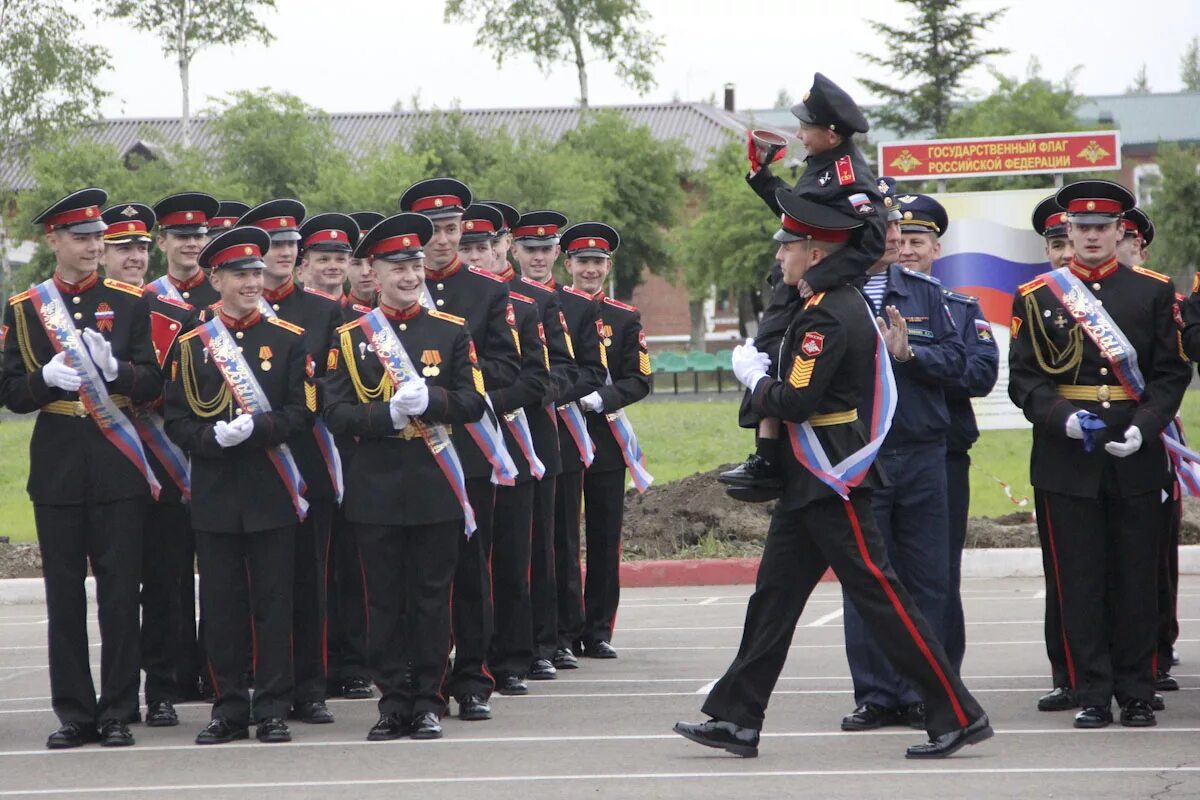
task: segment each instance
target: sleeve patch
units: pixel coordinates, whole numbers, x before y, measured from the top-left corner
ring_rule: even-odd
[[[788,382],[791,387],[798,389],[807,388],[811,380],[812,372],[815,365],[815,359],[796,356],[794,359],[792,368],[789,374]]]
[[[505,318],[509,326],[515,327],[516,323],[515,311],[511,301],[506,306]]]
[[[305,368],[306,374],[309,378],[313,378],[315,375],[315,364],[311,354],[306,354],[305,359]]]
[[[327,357],[326,367],[327,373],[336,370],[338,362],[339,352],[338,348],[334,347],[329,350]]]
[[[1179,302],[1177,301],[1173,303],[1173,315],[1175,323],[1180,330],[1183,330],[1185,326],[1181,311]]]
[[[314,384],[306,380],[304,384],[305,400],[307,410],[314,413],[317,411],[317,390]]]
[[[647,376],[651,375],[651,364],[649,354],[643,351],[644,352],[639,352],[638,360],[639,364],[639,370],[642,375]]]
[[[1022,324],[1022,318],[1014,316],[1010,323],[1010,332],[1011,338],[1016,339]]]
[[[820,355],[823,350],[824,335],[814,331],[810,331],[805,334],[800,347],[801,352],[810,359],[813,359]]]
[[[993,332],[990,323],[985,320],[975,319],[974,322],[978,340],[984,342],[990,343],[994,341]]]

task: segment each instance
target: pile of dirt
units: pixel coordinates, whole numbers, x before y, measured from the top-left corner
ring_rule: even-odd
[[[40,578],[42,574],[42,564],[40,550],[36,544],[18,544],[3,542],[0,546],[0,578]]]

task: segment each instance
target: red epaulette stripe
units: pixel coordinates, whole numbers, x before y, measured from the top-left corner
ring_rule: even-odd
[[[468,271],[488,278],[499,283],[506,283],[506,281],[497,274],[472,266],[468,266]]]
[[[624,310],[632,312],[638,312],[637,308],[633,306],[614,299],[610,297],[605,297],[603,301],[605,303]]]
[[[323,291],[306,286],[302,288],[304,292],[319,296],[336,302],[338,299]]]
[[[535,304],[535,301],[531,298],[525,295],[515,292],[510,291],[510,298],[515,299],[528,304]]]

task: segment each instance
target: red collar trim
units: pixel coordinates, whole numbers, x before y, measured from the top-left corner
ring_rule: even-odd
[[[264,287],[263,294],[264,298],[269,302],[276,303],[286,298],[295,291],[295,284],[294,279],[289,278],[283,286],[275,290],[269,290]]]
[[[62,279],[56,270],[53,276],[53,280],[55,285],[62,293],[71,295],[80,294],[92,288],[99,281],[99,273],[95,272],[91,273],[80,282],[76,284],[69,283]]]
[[[361,305],[372,306],[376,303],[374,294],[370,299],[366,299],[359,297],[352,292],[348,292],[342,296],[342,305],[345,306],[351,305],[356,303]]]
[[[1115,256],[1101,265],[1094,267],[1089,267],[1079,263],[1074,258],[1069,266],[1070,270],[1082,279],[1092,281],[1098,280],[1106,277],[1116,271],[1118,267],[1118,263]]]
[[[507,265],[504,271],[497,273],[497,277],[506,282],[510,282],[517,276],[511,265]]]
[[[196,273],[191,277],[183,281],[177,279],[169,273],[167,276],[170,283],[179,291],[185,291],[194,288],[202,283],[205,279],[205,275],[203,269],[197,269]]]
[[[436,280],[441,280],[452,276],[458,272],[462,266],[462,261],[457,254],[453,261],[445,267],[440,270],[435,270],[426,268],[426,277]]]
[[[382,309],[386,318],[392,321],[405,321],[410,320],[418,316],[422,308],[418,302],[413,303],[405,309],[396,309],[380,301],[379,308]]]
[[[231,330],[243,330],[251,327],[259,322],[262,316],[260,311],[256,309],[252,311],[241,319],[235,319],[227,314],[222,308],[218,312],[220,318],[227,328]]]

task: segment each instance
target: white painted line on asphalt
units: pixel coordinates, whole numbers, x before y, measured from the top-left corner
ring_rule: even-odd
[[[844,612],[844,607],[842,608],[838,608],[826,614],[807,624],[806,627],[820,627],[825,625],[828,623],[841,618]]]
[[[700,695],[706,695],[712,690],[719,679],[714,679],[698,689],[693,694]]]
[[[622,651],[695,651],[724,650],[737,650],[738,644],[728,645],[698,645],[664,646],[633,646],[621,645],[618,649]],[[1035,640],[989,641],[978,640],[970,642],[970,647],[974,648],[984,646],[1044,645],[1044,639]],[[789,649],[811,649],[844,648],[844,643],[832,644],[808,644],[802,645],[792,644]],[[1200,643],[1200,639],[1178,639],[1176,643]]]
[[[1044,588],[1037,591],[1034,595],[1034,599],[1044,599],[1046,596],[1046,591]]]
[[[711,605],[719,601],[722,597],[710,597],[697,604],[703,606]]]

